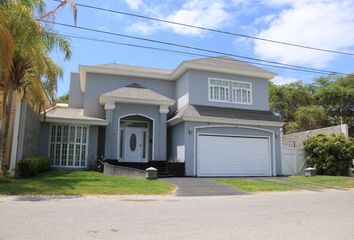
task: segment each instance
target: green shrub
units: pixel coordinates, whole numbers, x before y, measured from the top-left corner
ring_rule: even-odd
[[[29,177],[34,176],[42,172],[46,171],[50,169],[50,165],[48,157],[38,156],[34,156],[36,157],[28,157],[21,159],[23,160],[18,163],[18,167],[17,169],[20,177]]]
[[[348,140],[343,135],[333,136],[335,135],[329,136],[319,135],[306,140],[304,143],[306,155],[306,162],[308,166],[316,168],[318,174],[322,175],[347,176],[350,174],[351,164],[354,157],[354,143],[353,139]]]
[[[2,173],[4,172],[0,171],[0,183],[7,182],[10,180],[6,177],[8,176],[4,176],[6,175]]]

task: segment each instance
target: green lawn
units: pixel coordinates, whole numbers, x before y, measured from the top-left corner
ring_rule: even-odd
[[[241,191],[246,192],[260,192],[281,191],[286,191],[297,190],[294,188],[277,184],[273,183],[263,182],[251,179],[246,179],[248,180],[242,179],[223,179],[219,180],[214,180],[217,182],[232,186],[233,187]]]
[[[330,186],[348,188],[354,188],[354,179],[353,177],[333,176],[314,176],[310,177],[300,176],[290,176],[289,179],[298,181],[325,185]]]
[[[18,194],[22,195],[26,194],[31,195],[98,195],[102,194],[111,195],[155,195],[170,194],[175,188],[175,186],[171,184],[157,180],[149,180],[124,177],[120,177],[104,175],[100,173],[91,171],[50,171],[31,178],[13,178],[6,182],[0,182],[0,194]]]
[[[304,188],[310,189],[317,190],[323,189],[323,187],[310,184],[308,184],[302,181],[295,181],[297,182],[288,181],[281,179],[277,178],[273,178],[273,179],[266,180],[268,181],[281,184],[285,184],[291,186],[295,187],[293,188],[300,187],[299,189]],[[293,179],[288,179],[291,180],[295,180]]]

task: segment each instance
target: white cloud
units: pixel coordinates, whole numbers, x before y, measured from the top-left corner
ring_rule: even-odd
[[[267,0],[266,4],[275,6],[288,5],[269,23],[268,27],[260,32],[257,37],[277,40],[287,42],[316,47],[341,51],[345,51],[354,46],[354,7],[353,0],[334,1],[324,0]],[[337,56],[325,52],[315,51],[259,41],[255,41],[254,53],[262,58],[292,64],[305,65],[315,67],[325,67]]]
[[[271,80],[274,84],[278,85],[282,85],[287,84],[298,81],[299,79],[294,78],[290,77],[287,77],[277,76]]]
[[[141,0],[124,0],[124,1],[130,8],[134,10],[138,10],[143,4],[143,1]]]
[[[193,25],[206,27],[207,28],[219,28],[230,20],[230,14],[226,10],[227,5],[225,4],[224,0],[206,0],[202,1],[198,0],[190,0],[182,5],[180,9],[173,11],[167,14],[154,12],[155,14],[164,19],[175,22]],[[150,34],[157,30],[170,30],[178,34],[186,35],[199,36],[203,35],[203,30],[187,27],[180,26],[171,24],[162,23],[156,24],[151,24],[140,22],[130,25],[127,29],[128,31],[133,32],[143,33]],[[144,5],[145,12],[151,12],[149,5]],[[141,31],[142,27],[145,31]]]

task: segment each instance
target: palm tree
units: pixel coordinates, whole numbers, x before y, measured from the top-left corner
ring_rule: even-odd
[[[27,87],[35,88],[43,84],[51,97],[55,96],[57,85],[57,78],[63,76],[63,70],[49,57],[49,52],[55,49],[64,53],[65,61],[71,58],[71,50],[69,40],[61,36],[53,30],[51,26],[47,24],[42,24],[40,20],[53,17],[60,8],[66,5],[72,6],[75,22],[77,10],[71,0],[62,0],[57,7],[52,10],[45,12],[45,0],[0,0],[0,83],[0,89],[3,93],[2,100],[2,122],[0,132],[0,167],[1,167],[5,149],[5,140],[7,136],[9,125],[9,116],[14,90],[25,92]],[[40,105],[43,100],[43,96],[37,96]]]

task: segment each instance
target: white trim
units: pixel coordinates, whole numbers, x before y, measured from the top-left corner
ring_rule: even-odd
[[[211,136],[218,136],[233,137],[237,137],[254,138],[260,138],[267,139],[268,141],[268,156],[270,157],[269,162],[269,175],[265,175],[268,176],[274,176],[272,173],[272,157],[270,140],[270,136],[252,135],[228,134],[224,134],[206,133],[198,133],[197,136],[198,138],[200,135]],[[195,175],[198,176],[203,176],[201,175]],[[242,176],[246,176],[248,175],[244,175]],[[197,170],[196,171],[197,173]]]
[[[105,110],[111,110],[115,109],[115,103],[113,102],[105,102],[104,107]]]
[[[238,119],[219,118],[215,117],[183,117],[173,118],[167,121],[167,122],[169,126],[173,126],[183,121],[198,122],[210,123],[229,124],[254,125],[259,126],[280,127],[281,127],[285,124],[282,122],[270,121],[258,120]]]
[[[169,112],[169,108],[170,107],[166,106],[161,105],[159,109],[159,112],[163,114],[167,114]]]
[[[155,150],[154,142],[155,144],[155,120],[152,118],[146,115],[138,113],[130,113],[132,114],[128,114],[118,117],[118,126],[117,133],[118,131],[117,138],[117,159],[119,159],[119,147],[118,147],[120,139],[120,120],[123,118],[130,116],[142,116],[149,119],[153,122],[152,131],[152,161],[156,160],[155,159],[154,152],[155,154],[154,148]],[[149,130],[149,127],[148,128]],[[149,144],[149,141],[148,142]],[[148,161],[148,158],[147,159]]]
[[[130,103],[134,104],[151,105],[161,105],[172,106],[174,103],[174,101],[160,100],[154,100],[131,98],[123,98],[116,96],[110,96],[100,95],[99,99],[99,103],[102,105],[104,104],[106,105],[107,103],[110,104],[113,102],[121,103]]]
[[[196,154],[197,148],[196,144],[197,142],[197,131],[198,129],[209,128],[226,128],[224,127],[231,128],[240,128],[257,130],[272,133],[272,145],[273,153],[271,153],[271,158],[272,166],[273,166],[271,174],[272,176],[276,176],[276,162],[275,143],[275,132],[267,129],[255,127],[242,126],[228,125],[212,125],[210,126],[198,126],[194,127],[194,134],[193,145],[194,143],[193,150],[193,160],[194,170],[193,172],[194,176],[197,176],[197,171],[196,166],[197,168],[197,162],[196,164],[197,158]]]
[[[108,125],[108,121],[101,119],[103,120],[88,120],[82,119],[66,118],[62,118],[54,117],[56,118],[50,117],[46,117],[45,121],[42,122],[53,123],[58,123],[76,125],[93,125],[102,126],[106,126]]]
[[[208,77],[208,101],[211,102],[217,102],[233,104],[246,105],[253,105],[253,89],[252,82],[242,81],[230,79],[217,78],[213,77]],[[211,86],[210,81],[212,80],[227,81],[228,83],[228,87],[227,87],[229,92],[228,95],[228,99],[226,100],[221,100],[211,99],[210,92],[210,88]],[[233,101],[232,99],[232,95],[233,89],[244,89],[248,91],[250,91],[250,102],[241,102]],[[232,83],[237,83],[248,84],[250,85],[250,89],[242,88],[238,88],[232,87]]]

